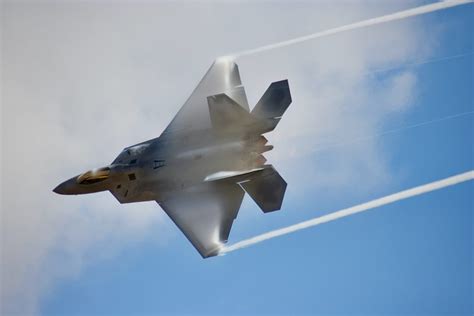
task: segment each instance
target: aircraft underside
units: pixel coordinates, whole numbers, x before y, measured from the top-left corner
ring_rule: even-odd
[[[263,135],[274,129],[291,102],[291,97],[287,79],[272,83],[257,104],[250,110],[237,66],[232,60],[219,60],[214,63],[181,109],[160,137],[124,149],[109,166],[92,170],[70,179],[56,187],[54,191],[61,194],[84,194],[108,190],[122,203],[146,201],[156,201],[185,235],[203,257],[216,256],[223,244],[227,241],[233,221],[236,217],[245,193],[249,194],[263,212],[277,211],[281,208],[287,184],[271,164],[266,164],[266,159],[262,154],[272,149]]]

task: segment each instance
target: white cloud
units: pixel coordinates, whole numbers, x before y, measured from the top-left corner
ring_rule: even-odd
[[[119,206],[112,196],[106,193],[84,197],[65,197],[52,194],[51,189],[62,180],[85,170],[110,163],[122,147],[157,136],[170,120],[215,57],[322,29],[413,6],[413,3],[393,1],[380,6],[373,4],[260,3],[226,4],[204,3],[84,3],[53,4],[15,3],[2,4],[2,203],[1,304],[5,313],[31,314],[38,312],[41,300],[51,293],[58,281],[78,277],[84,265],[103,255],[110,256],[136,242],[151,238],[162,244],[178,231],[168,223],[164,226],[162,213],[154,202]],[[277,149],[266,156],[292,177],[303,171],[321,186],[346,190],[361,177],[374,180],[365,183],[369,189],[377,180],[390,178],[382,153],[375,142],[355,143],[310,156],[322,144],[345,140],[350,135],[369,135],[375,133],[386,117],[407,109],[416,97],[416,73],[406,72],[387,76],[381,81],[365,73],[377,68],[391,66],[426,55],[430,49],[419,39],[427,37],[418,23],[411,20],[345,34],[239,60],[241,73],[250,101],[256,102],[270,82],[289,77],[294,101],[276,131],[268,136]]]

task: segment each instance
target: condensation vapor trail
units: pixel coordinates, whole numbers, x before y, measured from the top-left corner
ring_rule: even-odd
[[[427,59],[408,63],[391,67],[384,68],[378,69],[370,70],[362,74],[367,75],[373,74],[395,70],[407,67],[411,67],[441,62],[460,58],[472,55],[474,54],[471,50],[470,52],[459,54],[448,56],[437,58]]]
[[[319,217],[296,224],[262,234],[246,240],[241,241],[231,245],[222,248],[219,254],[221,255],[256,244],[269,239],[288,234],[311,227],[332,221],[355,214],[370,210],[374,208],[389,204],[415,196],[427,193],[474,179],[474,170],[473,170],[443,179],[402,191],[361,204],[344,209]]]
[[[397,133],[415,128],[424,126],[445,121],[462,117],[469,115],[473,115],[474,111],[467,111],[469,112],[464,112],[451,115],[444,117],[418,123],[404,126],[394,129],[383,131],[383,132],[367,136],[363,136],[346,140],[344,141],[328,143],[320,143],[315,145],[316,147],[309,152],[314,152],[324,150],[329,148],[334,147],[350,144],[357,142],[360,142],[384,136],[391,134]]]
[[[420,15],[461,5],[474,2],[471,0],[447,0],[410,9],[403,11],[354,23],[315,33],[285,41],[272,44],[253,49],[235,53],[224,57],[234,59],[240,57],[287,46],[306,41],[347,31],[387,22],[399,20],[410,17]]]

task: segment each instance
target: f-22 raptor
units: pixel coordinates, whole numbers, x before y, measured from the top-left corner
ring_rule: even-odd
[[[109,190],[121,204],[145,201],[156,201],[204,258],[215,256],[227,241],[233,221],[236,217],[246,191],[264,213],[280,210],[287,184],[271,164],[267,164],[262,153],[273,149],[263,134],[273,131],[292,101],[287,80],[273,82],[250,112],[237,64],[229,59],[216,59],[203,78],[169,125],[159,137],[125,148],[110,165],[85,172],[62,183],[55,188],[54,192],[68,195],[85,194]]]

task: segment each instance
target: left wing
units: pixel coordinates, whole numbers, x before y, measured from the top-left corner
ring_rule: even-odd
[[[241,84],[241,81],[238,67],[236,63],[230,59],[220,58],[215,61],[171,122],[165,130],[163,134],[176,133],[189,133],[198,130],[207,129],[212,127],[210,118],[207,97],[215,95],[225,93],[248,113],[249,108],[244,88]]]
[[[162,208],[179,228],[198,251],[203,258],[217,255],[222,244],[227,241],[233,221],[236,217],[244,195],[244,192],[237,183],[213,182],[208,182],[193,187],[178,191],[163,201],[157,201]]]

